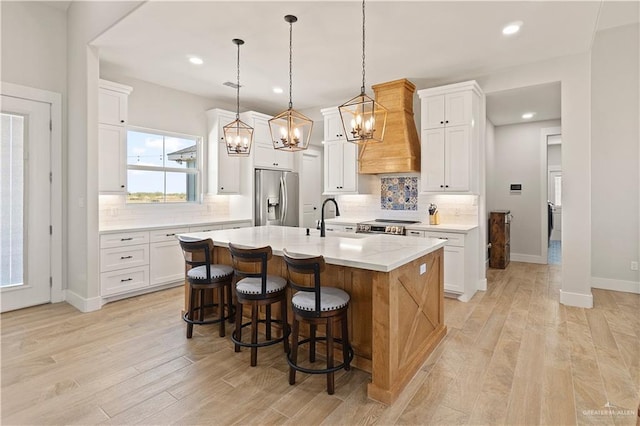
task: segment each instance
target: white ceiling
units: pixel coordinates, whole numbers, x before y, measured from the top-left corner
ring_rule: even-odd
[[[361,83],[361,1],[260,1],[256,2],[182,1],[151,1],[144,4],[94,41],[100,52],[102,70],[109,74],[119,74],[227,102],[235,102],[235,90],[222,85],[227,81],[236,82],[236,47],[230,39],[241,38],[247,42],[241,49],[241,110],[254,109],[273,114],[286,108],[288,101],[288,25],[283,18],[285,14],[295,14],[299,20],[293,26],[293,102],[296,109],[337,105],[358,94]],[[432,86],[439,81],[484,75],[499,69],[587,51],[597,29],[638,22],[638,2],[560,1],[489,2],[425,1],[370,1],[366,3],[367,36],[366,63],[367,91],[372,94],[370,85],[400,78],[409,78],[419,89]],[[516,20],[525,22],[519,34],[508,38],[501,34],[503,25]],[[204,58],[204,65],[194,66],[187,61],[189,54]],[[284,88],[286,93],[278,95],[271,92],[274,85]],[[534,91],[522,91],[519,95],[538,94]],[[504,104],[496,100],[492,95],[495,105]]]

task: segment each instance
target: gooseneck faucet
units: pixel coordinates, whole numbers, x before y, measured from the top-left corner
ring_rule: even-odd
[[[321,216],[320,233],[320,237],[325,237],[326,232],[325,229],[325,221],[324,217],[325,211],[324,209],[327,202],[331,201],[335,205],[336,211],[336,216],[340,216],[339,208],[335,198],[328,198],[323,202],[321,210]]]

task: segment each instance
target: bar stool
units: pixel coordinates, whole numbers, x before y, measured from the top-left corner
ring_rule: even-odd
[[[229,242],[229,248],[236,279],[236,296],[238,313],[235,320],[235,329],[231,338],[235,345],[235,352],[240,352],[240,347],[251,347],[251,366],[257,366],[257,349],[283,342],[285,354],[289,352],[289,346],[288,337],[290,333],[290,328],[287,322],[286,287],[287,282],[284,278],[267,274],[267,262],[272,256],[272,250],[270,246],[249,249],[238,247]],[[246,304],[251,306],[251,322],[242,323],[242,307]],[[271,305],[280,302],[281,314],[281,320],[271,318]],[[282,336],[278,338],[272,338],[272,323],[282,324]],[[251,325],[251,343],[242,342],[242,329]],[[265,340],[258,341],[258,323],[265,323]],[[260,306],[265,306],[265,319],[258,319],[258,311]]]
[[[288,283],[292,289],[297,291],[292,298],[293,317],[292,336],[292,347],[287,359],[290,367],[289,376],[290,385],[295,384],[296,371],[312,374],[327,374],[327,391],[330,395],[334,393],[334,373],[341,369],[350,370],[350,366],[354,353],[349,341],[348,334],[347,314],[350,297],[348,293],[341,289],[321,286],[320,274],[325,268],[325,262],[323,256],[311,257],[304,257],[291,254],[285,248],[283,252],[288,272]],[[309,362],[315,362],[315,349],[316,341],[326,341],[326,368],[311,369],[300,366],[297,362],[298,345],[309,343]],[[343,362],[334,366],[333,348],[335,342],[342,343]],[[310,338],[299,340],[300,321],[310,324]],[[341,326],[341,339],[333,337],[333,327],[338,321]],[[325,337],[316,337],[316,331],[317,325],[326,325]],[[312,281],[312,285],[305,285],[307,281]]]
[[[233,268],[227,265],[213,264],[213,251],[214,247],[212,239],[200,240],[195,240],[183,237],[178,237],[188,269],[186,275],[188,286],[188,307],[183,316],[184,321],[187,322],[187,338],[191,338],[193,333],[193,325],[213,324],[220,323],[219,333],[220,337],[225,337],[225,320],[232,321],[235,314],[235,309],[232,302],[232,294],[231,287],[233,280]],[[218,291],[218,302],[206,304],[205,297],[207,290]],[[205,319],[205,309],[218,307],[218,319]],[[195,306],[198,292],[200,296],[200,306]],[[225,289],[226,291],[226,305],[227,315],[225,315]],[[193,319],[197,311],[199,319]]]

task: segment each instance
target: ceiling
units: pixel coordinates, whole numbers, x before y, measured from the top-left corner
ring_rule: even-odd
[[[253,109],[274,114],[286,108],[288,101],[288,44],[289,26],[282,17],[292,13],[300,19],[293,26],[293,102],[296,109],[318,108],[340,104],[359,93],[361,82],[361,1],[232,1],[151,1],[144,4],[95,40],[93,44],[99,48],[102,71],[107,74],[123,75],[226,102],[235,102],[235,90],[222,84],[236,79],[236,47],[230,40],[241,37],[247,43],[241,47],[241,110]],[[366,5],[366,81],[368,93],[372,94],[370,85],[406,77],[420,89],[454,78],[464,79],[487,74],[504,68],[587,51],[598,28],[609,28],[638,21],[638,2],[560,1],[491,2],[479,1],[369,1]],[[490,96],[491,112],[500,105],[513,105],[518,97],[533,95],[538,105],[544,102],[540,92],[536,89],[502,94],[509,98],[500,102],[498,94]],[[512,37],[504,37],[500,31],[506,24],[518,20],[524,23],[520,32]],[[559,87],[544,87],[554,104],[559,118]],[[202,57],[205,64],[198,66],[188,63],[189,54]],[[284,88],[284,94],[273,94],[273,86]],[[496,113],[497,121],[509,120],[501,113]],[[534,120],[547,115],[538,113]]]

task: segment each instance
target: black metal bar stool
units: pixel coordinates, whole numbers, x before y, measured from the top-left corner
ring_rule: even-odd
[[[335,392],[334,373],[341,369],[350,370],[350,366],[354,353],[349,341],[348,332],[347,314],[350,297],[348,293],[341,289],[332,287],[321,287],[320,273],[325,269],[325,262],[323,256],[311,257],[305,257],[291,254],[284,249],[284,259],[287,265],[288,275],[288,283],[293,290],[297,291],[292,298],[293,317],[292,336],[292,347],[287,359],[290,367],[289,380],[290,385],[295,384],[296,371],[312,374],[327,374],[327,391],[330,395]],[[309,362],[315,362],[315,347],[317,341],[326,341],[326,368],[313,369],[300,366],[297,362],[298,346],[309,343]],[[310,337],[299,341],[299,325],[301,321],[310,324]],[[342,363],[334,366],[334,342],[340,343],[342,347],[343,358]],[[341,338],[334,338],[333,333],[333,325],[338,322],[341,326]],[[316,337],[316,330],[318,325],[325,325],[325,337]]]
[[[188,286],[188,307],[183,316],[184,321],[187,322],[187,338],[191,338],[193,333],[193,325],[213,324],[220,323],[219,336],[225,337],[225,320],[233,321],[235,313],[235,307],[233,307],[231,286],[233,281],[233,268],[227,265],[213,264],[213,251],[214,247],[212,239],[196,240],[182,237],[178,237],[182,249],[186,264],[191,269],[187,269],[186,275]],[[218,290],[218,303],[206,303],[205,299],[207,290],[213,291]],[[219,318],[205,319],[205,310],[209,308],[217,308]],[[199,293],[200,299],[199,307],[195,304]],[[193,318],[197,312],[198,319]],[[225,289],[226,291],[226,305],[225,302]],[[227,312],[225,316],[225,307]]]
[[[284,353],[289,353],[289,340],[290,328],[287,321],[286,287],[287,281],[279,276],[267,275],[267,264],[272,255],[272,250],[270,246],[258,248],[241,248],[229,243],[229,247],[236,279],[236,296],[238,312],[236,316],[235,330],[231,338],[235,345],[235,352],[240,352],[240,347],[251,347],[251,366],[257,366],[257,348],[284,342]],[[242,308],[244,304],[251,305],[251,322],[242,323]],[[271,315],[271,305],[280,302],[281,314],[281,319],[273,319]],[[251,343],[242,342],[242,329],[251,325]],[[280,324],[282,328],[282,336],[278,338],[272,338],[272,323]],[[258,323],[265,323],[265,340],[258,341]],[[258,319],[258,311],[260,306],[265,306],[265,319]]]

